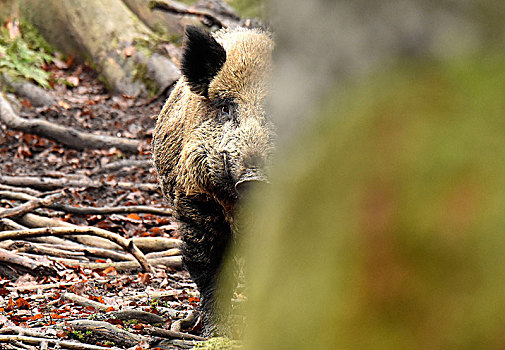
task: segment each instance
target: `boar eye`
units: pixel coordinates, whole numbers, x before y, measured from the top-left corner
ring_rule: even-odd
[[[230,104],[225,104],[220,107],[220,111],[221,117],[222,117],[227,120],[228,120],[232,119],[233,115],[233,106]]]
[[[230,115],[231,113],[231,109],[229,105],[223,105],[221,108],[221,114],[226,115]]]

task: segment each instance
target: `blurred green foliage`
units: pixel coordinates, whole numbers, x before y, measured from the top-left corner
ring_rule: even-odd
[[[263,18],[266,14],[266,7],[265,0],[223,0],[227,3],[234,9],[236,10],[241,17],[246,18]],[[188,5],[191,5],[197,2],[197,0],[182,0],[182,2]]]
[[[271,186],[254,196],[248,215],[254,222],[247,233],[247,258],[249,270],[249,301],[247,349],[503,349],[505,342],[505,157],[505,54],[488,54],[445,61],[426,60],[401,64],[376,74],[336,97],[329,96],[327,106],[313,114],[319,121],[316,127],[305,131],[278,155]]]
[[[50,46],[37,32],[32,26],[26,23],[19,24],[19,33],[13,37],[5,26],[0,28],[0,72],[5,72],[15,78],[18,77],[34,81],[44,88],[50,88],[49,80],[51,79],[51,74],[44,70],[44,66],[50,63],[54,60],[53,51]]]
[[[231,6],[238,12],[241,17],[246,18],[264,18],[266,15],[266,5],[264,0],[227,0],[227,3]]]

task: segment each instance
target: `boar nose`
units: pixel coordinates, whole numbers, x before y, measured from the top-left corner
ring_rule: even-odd
[[[241,198],[249,194],[252,190],[257,189],[268,183],[267,178],[262,175],[256,174],[241,178],[235,185],[235,189]]]

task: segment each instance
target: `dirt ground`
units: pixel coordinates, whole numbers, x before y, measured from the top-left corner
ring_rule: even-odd
[[[118,311],[129,309],[146,311],[163,317],[163,323],[155,326],[169,330],[173,323],[187,316],[198,305],[198,293],[185,270],[171,267],[156,267],[154,273],[146,274],[136,271],[119,271],[113,268],[93,269],[62,263],[41,253],[30,256],[49,265],[58,272],[49,276],[11,266],[10,273],[2,273],[0,284],[0,338],[6,334],[30,334],[62,341],[71,341],[94,344],[97,348],[115,346],[122,349],[191,348],[194,341],[148,336],[149,321],[118,317]],[[65,178],[83,181],[83,188],[69,188],[58,203],[84,207],[100,207],[142,205],[164,208],[168,206],[159,189],[147,190],[142,185],[149,184],[154,187],[157,182],[155,168],[150,164],[151,150],[150,143],[156,116],[169,92],[150,100],[111,95],[99,81],[97,74],[87,66],[73,64],[70,68],[59,70],[59,75],[69,78],[76,83],[74,87],[56,83],[53,93],[59,104],[49,107],[33,107],[28,100],[21,100],[19,115],[28,119],[41,118],[56,124],[70,126],[81,131],[142,140],[138,154],[126,154],[114,148],[103,150],[89,149],[81,151],[68,148],[42,137],[10,130],[0,123],[0,176],[28,176],[36,178]],[[172,217],[141,213],[94,215],[72,214],[40,207],[35,213],[79,225],[99,227],[121,235],[126,238],[150,236],[178,238],[176,231],[177,224]],[[146,337],[137,344],[121,344],[109,341],[103,335],[73,326],[70,321],[87,319],[105,321],[131,333]],[[66,298],[64,293],[70,293],[107,305],[107,309],[102,311]],[[37,343],[22,342],[26,346],[34,348],[58,348],[53,341]],[[20,205],[19,201],[2,199],[0,209]],[[199,322],[179,331],[198,334]],[[105,262],[109,261],[87,253],[86,257],[89,261]],[[1,341],[0,348],[17,348],[14,342]],[[113,184],[126,182],[134,184],[127,189]],[[87,186],[89,179],[104,185],[100,186]],[[139,160],[134,165],[122,166],[128,160]],[[47,189],[33,188],[46,194]]]

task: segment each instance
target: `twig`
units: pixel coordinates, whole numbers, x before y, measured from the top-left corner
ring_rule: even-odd
[[[140,249],[145,252],[158,251],[165,251],[174,248],[178,248],[182,246],[182,241],[178,239],[169,238],[163,237],[134,237],[133,240],[136,246]]]
[[[24,226],[19,224],[12,220],[7,218],[2,218],[4,219],[0,219],[0,226],[2,229],[17,230],[21,230],[28,229]]]
[[[179,248],[174,248],[170,249],[158,252],[152,252],[145,255],[148,260],[153,259],[163,258],[173,256],[181,255],[181,249]]]
[[[110,305],[104,304],[94,301],[82,296],[76,295],[77,294],[67,292],[67,293],[62,294],[61,299],[63,301],[68,300],[66,301],[71,301],[77,304],[78,305],[85,307],[92,307],[99,311],[101,311],[105,312],[109,310],[114,308]]]
[[[39,196],[41,193],[42,192],[38,191],[28,188],[11,186],[2,184],[0,184],[0,190],[5,191],[21,192],[34,196]]]
[[[116,161],[105,165],[92,171],[92,174],[99,174],[116,170],[128,167],[149,168],[153,166],[153,161],[150,159],[143,160],[129,159],[124,160]]]
[[[69,247],[64,245],[50,244],[40,244],[40,246],[46,247],[52,249],[56,249],[68,251],[70,250],[76,253],[83,254],[87,256],[94,256],[104,258],[109,258],[116,261],[135,260],[135,258],[120,252],[114,250],[94,247],[89,246],[85,245],[81,245]]]
[[[174,214],[171,209],[159,208],[139,205],[137,206],[125,206],[103,207],[99,208],[95,207],[78,207],[57,203],[53,203],[46,205],[41,202],[44,206],[68,213],[87,215],[111,214],[116,213],[148,213],[163,216],[173,216]],[[0,191],[0,197],[5,198],[32,201],[38,200],[36,199],[38,198],[25,193],[9,191]]]
[[[151,272],[152,269],[143,254],[135,245],[132,240],[128,240],[119,235],[112,232],[97,228],[91,227],[84,227],[77,226],[73,227],[51,227],[25,230],[9,231],[4,231],[0,232],[0,241],[10,239],[16,239],[28,237],[36,237],[52,235],[89,235],[98,236],[109,240],[119,245],[134,256],[142,268],[144,272]]]
[[[134,269],[138,267],[137,262],[131,261],[125,262],[100,263],[84,262],[79,262],[80,266],[91,269],[105,269],[110,267],[114,267],[118,271],[122,271]],[[174,256],[170,257],[155,259],[147,259],[148,263],[153,266],[161,266],[178,268],[182,267],[182,256]]]
[[[5,249],[16,249],[20,252],[33,253],[33,254],[46,255],[67,258],[84,258],[85,256],[84,252],[69,251],[68,249],[64,249],[66,250],[55,248],[56,247],[45,246],[41,244],[24,241],[14,241],[9,244]]]
[[[190,334],[187,333],[164,329],[156,327],[145,327],[144,329],[146,330],[148,334],[155,336],[171,339],[176,339],[193,340],[202,341],[206,340],[206,338]]]
[[[37,208],[41,206],[49,206],[64,195],[64,191],[60,193],[58,193],[42,198],[34,198],[27,202],[21,205],[11,208],[0,210],[0,218],[22,215],[33,210],[33,209]]]
[[[175,14],[186,15],[191,15],[195,16],[202,17],[206,20],[206,24],[210,26],[216,25],[221,28],[226,28],[227,26],[219,19],[214,15],[208,11],[200,10],[193,8],[188,7],[183,4],[174,2],[169,0],[162,1],[150,1],[148,6],[152,9],[156,9]]]
[[[101,135],[97,135],[76,130],[72,128],[53,124],[45,120],[27,119],[20,117],[16,114],[8,101],[4,97],[0,92],[0,121],[6,124],[9,128],[22,131],[27,133],[34,134],[54,140],[62,144],[75,149],[82,150],[87,148],[104,149],[115,147],[125,152],[138,153],[138,148],[141,142],[137,140]]]
[[[109,350],[113,348],[108,347],[104,347],[74,342],[62,340],[48,338],[38,337],[34,337],[19,335],[0,335],[0,343],[9,343],[13,342],[18,341],[30,344],[40,345],[42,342],[46,342],[51,345],[56,346],[62,347],[70,349],[83,350]]]
[[[84,187],[89,188],[100,188],[105,186],[123,189],[136,189],[144,191],[157,191],[159,185],[155,184],[143,184],[127,182],[107,181],[94,181],[89,178],[85,177],[80,180],[61,178],[40,177],[28,176],[4,176],[0,176],[0,182],[12,186],[36,188],[42,190],[53,190],[67,187],[76,188],[80,188]]]
[[[0,248],[0,261],[6,263],[17,265],[23,267],[27,269],[31,272],[36,275],[52,276],[56,276],[56,270],[52,267],[26,257],[24,257],[4,249]]]

